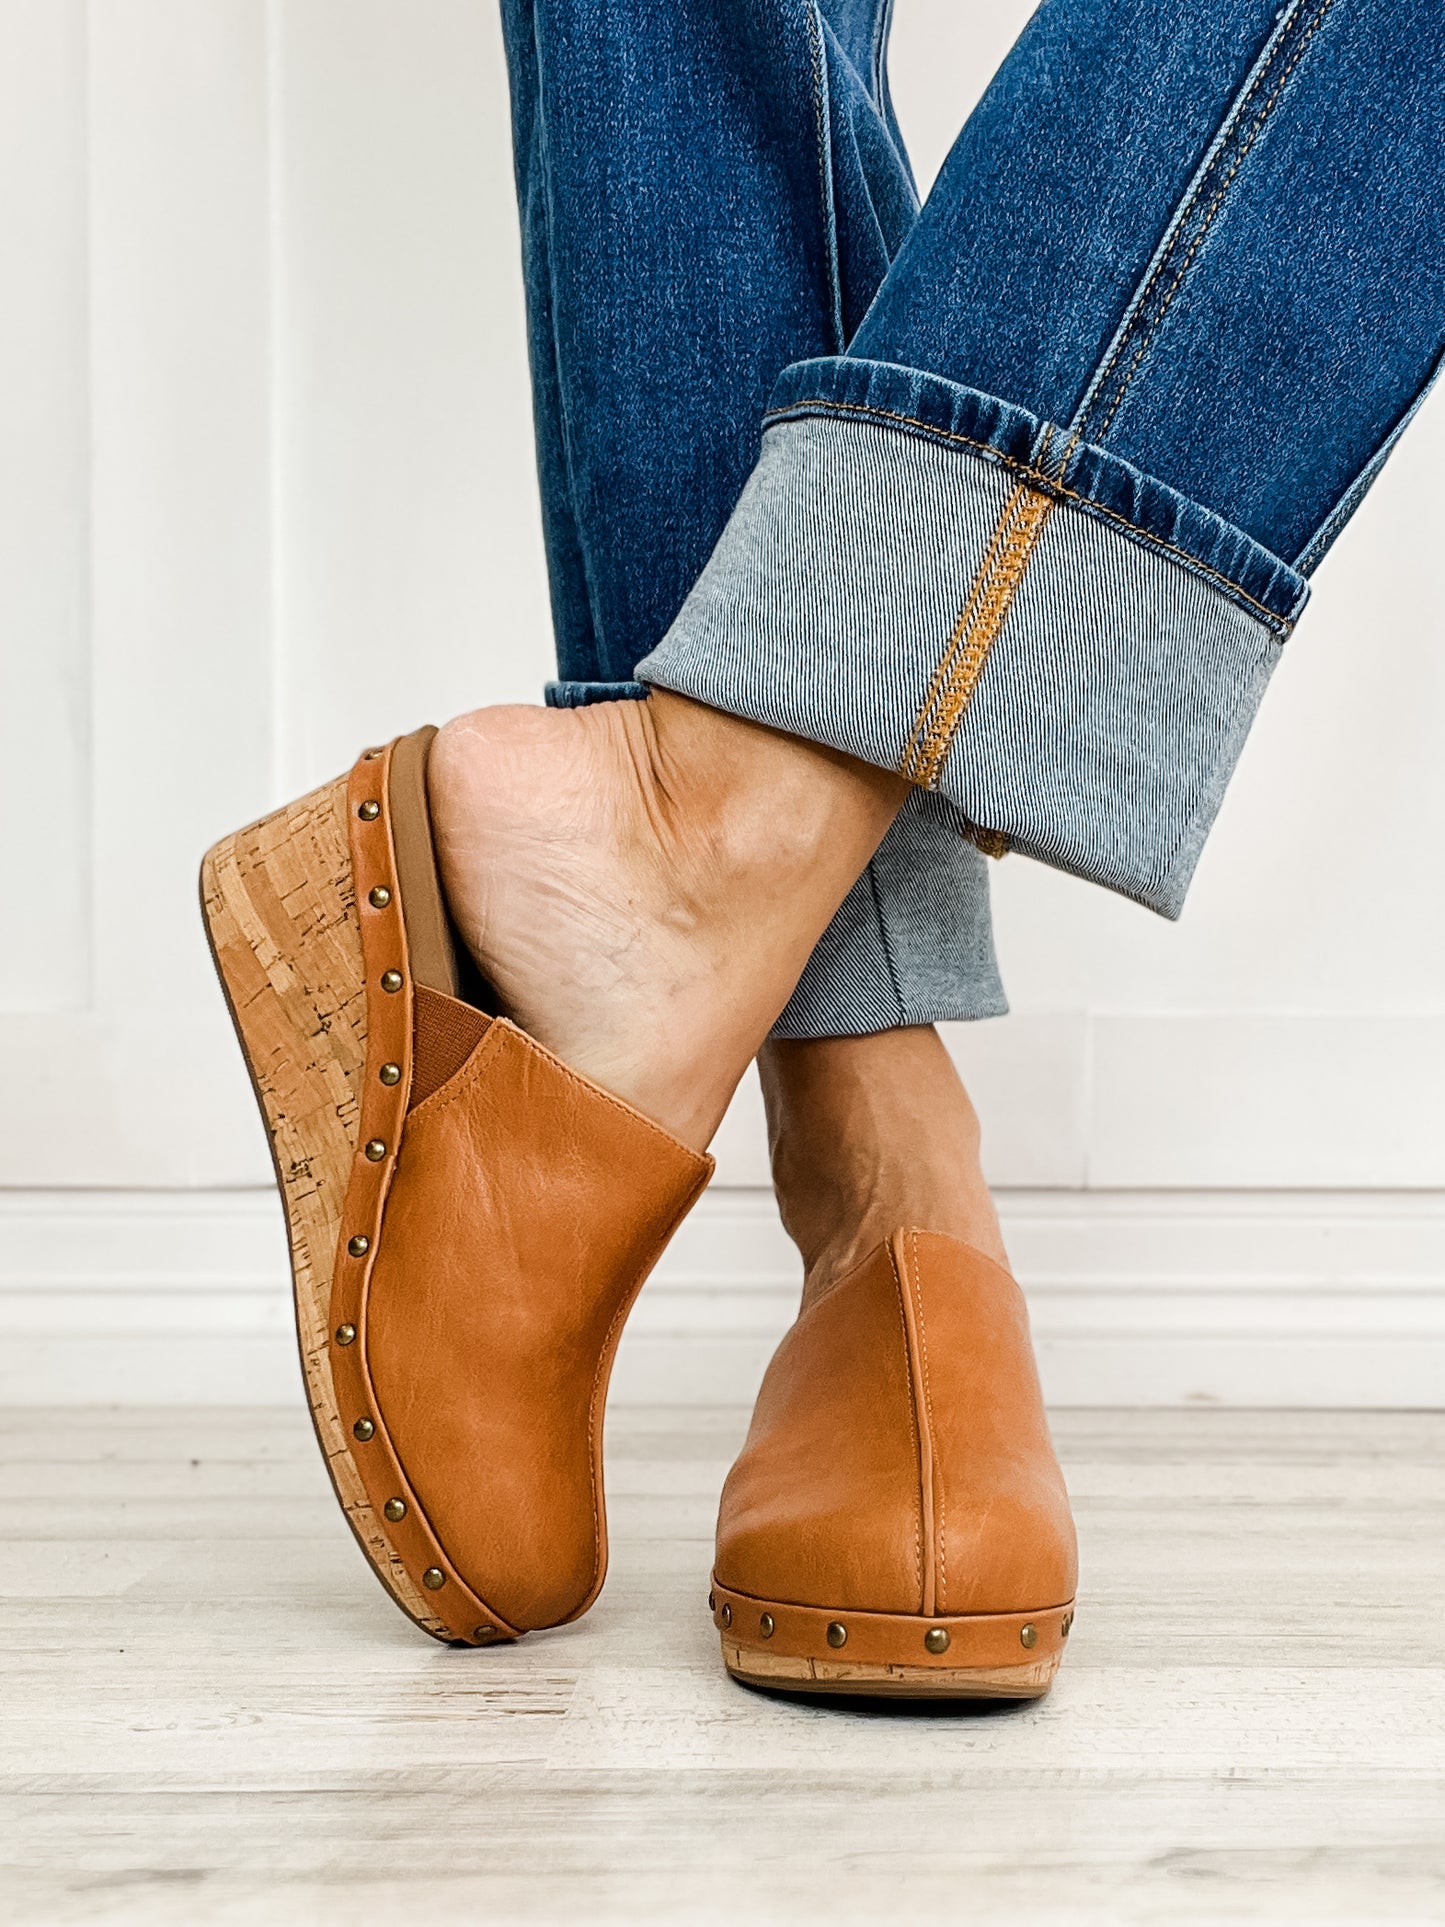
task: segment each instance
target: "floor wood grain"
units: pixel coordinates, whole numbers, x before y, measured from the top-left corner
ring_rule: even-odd
[[[1037,1706],[977,1711],[793,1704],[748,1693],[722,1674],[705,1601],[712,1507],[746,1415],[728,1409],[619,1411],[608,1434],[614,1565],[602,1602],[579,1626],[486,1652],[437,1649],[388,1604],[338,1518],[304,1417],[272,1410],[127,1410],[0,1416],[6,1552],[0,1571],[0,1918],[18,1923],[266,1923],[366,1927],[395,1922],[800,1922],[953,1920],[990,1923],[1445,1922],[1445,1413],[1061,1412],[1055,1428],[1079,1514],[1084,1564],[1078,1621],[1055,1693]]]

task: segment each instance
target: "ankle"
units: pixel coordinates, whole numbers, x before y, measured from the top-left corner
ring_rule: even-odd
[[[769,1123],[774,1181],[784,1225],[803,1257],[811,1289],[848,1269],[894,1231],[906,1227],[947,1233],[1007,1265],[1001,1231],[980,1161],[981,1133],[977,1114],[936,1030],[926,1025],[864,1037],[769,1043],[758,1056]]]
[[[456,926],[508,1016],[562,1058],[700,1149],[709,1140],[743,1071],[792,991],[813,946],[881,838],[907,789],[900,779],[674,696],[661,694],[644,703],[616,703],[563,712],[528,709],[480,710],[446,725],[433,744],[430,767],[433,823],[444,889]]]
[[[690,862],[721,883],[790,892],[802,878],[810,895],[827,904],[825,922],[870,859],[907,794],[908,786],[900,777],[801,738],[792,737],[662,690],[643,703],[623,705],[639,778],[656,819],[665,820]]]

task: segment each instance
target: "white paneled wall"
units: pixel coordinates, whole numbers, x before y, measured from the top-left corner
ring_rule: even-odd
[[[0,804],[5,820],[4,942],[0,944],[0,1006],[33,1012],[81,1007],[89,996],[89,667],[88,338],[83,6],[63,0],[32,0],[7,9],[0,65],[0,253],[5,295],[0,303],[0,638],[5,683],[0,708]]]
[[[485,0],[0,0],[0,637],[4,641],[0,1042],[12,1096],[0,1122],[0,1332],[26,1333],[0,1389],[62,1395],[78,1327],[94,1353],[85,1384],[105,1392],[106,1333],[136,1332],[156,1370],[184,1354],[195,1396],[272,1386],[282,1281],[238,1193],[267,1182],[265,1149],[204,953],[195,906],[195,864],[213,837],[345,766],[358,744],[486,700],[535,700],[549,663],[548,617],[533,473],[501,37]],[[1445,1191],[1445,609],[1437,537],[1445,512],[1445,396],[1429,406],[1319,578],[1316,606],[1288,651],[1180,927],[1016,859],[995,869],[1001,950],[1016,1015],[955,1039],[985,1113],[994,1178],[1015,1188],[1024,1274],[1039,1222],[1093,1228],[1050,1237],[1036,1303],[1066,1394],[1256,1396],[1284,1372],[1306,1329],[1322,1360],[1300,1396],[1418,1397],[1445,1353],[1445,1240],[1432,1192]],[[925,178],[1027,13],[1027,0],[899,0],[894,87]],[[760,1198],[714,1202],[671,1285],[682,1307],[710,1275],[712,1334],[747,1328],[753,1355],[782,1313],[737,1311],[784,1266]],[[765,1181],[756,1092],[746,1090],[723,1134],[723,1185]],[[1346,1287],[1297,1231],[1321,1189],[1320,1225],[1350,1223]],[[1097,1294],[1116,1272],[1133,1284],[1108,1317]],[[1216,1230],[1199,1245],[1190,1191]],[[249,1255],[238,1272],[220,1249],[239,1238]],[[271,1363],[232,1371],[249,1344]],[[666,1327],[682,1344],[693,1310]]]

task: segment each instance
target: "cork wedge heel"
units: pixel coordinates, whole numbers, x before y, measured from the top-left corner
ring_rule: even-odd
[[[767,1369],[746,1443],[722,1491],[710,1607],[727,1671],[745,1684],[792,1692],[925,1699],[1032,1699],[1050,1690],[1073,1624],[1077,1569],[1074,1533],[1064,1482],[1050,1442],[1021,1293],[1008,1273],[982,1253],[944,1235],[902,1229],[843,1276],[810,1295]]]
[[[334,1344],[330,1307],[344,1201],[356,1157],[368,1039],[366,979],[349,841],[348,780],[344,776],[214,845],[202,862],[202,912],[212,955],[266,1127],[290,1245],[297,1337],[310,1413],[336,1496],[357,1541],[390,1595],[418,1626],[440,1640],[452,1636],[396,1552],[356,1465],[350,1428],[342,1423],[332,1368]]]
[[[312,1419],[343,1513],[387,1592],[418,1626],[440,1640],[484,1646],[577,1617],[595,1600],[607,1568],[601,1427],[612,1360],[629,1307],[672,1232],[707,1182],[712,1163],[563,1063],[501,1016],[452,935],[431,843],[427,729],[361,756],[350,774],[214,846],[201,866],[207,935],[270,1139],[290,1239],[298,1334]]]

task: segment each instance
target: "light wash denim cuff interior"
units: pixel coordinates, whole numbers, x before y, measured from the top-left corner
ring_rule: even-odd
[[[1011,405],[914,369],[834,357],[786,369],[770,402],[760,459],[708,564],[662,643],[637,667],[638,678],[865,759],[946,797],[988,848],[1019,850],[1175,917],[1269,676],[1308,592],[1304,579],[1237,529],[1157,480]]]
[[[772,1035],[785,1039],[872,1034],[892,1028],[1003,1015],[1008,1010],[994,952],[986,859],[966,837],[952,805],[944,798],[916,789],[905,804],[868,867],[853,888],[816,947]]]

